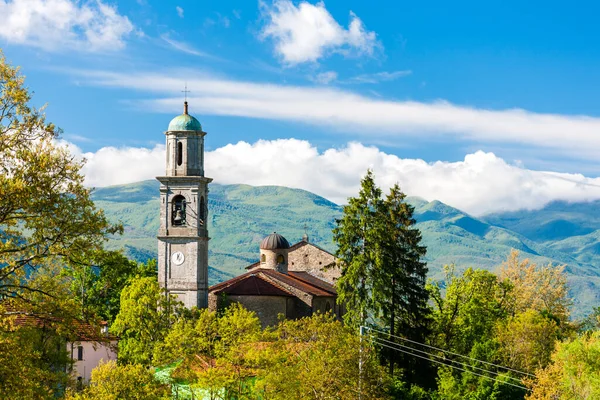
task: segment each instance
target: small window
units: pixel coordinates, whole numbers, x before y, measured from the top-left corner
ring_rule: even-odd
[[[325,312],[330,312],[331,310],[331,306],[329,301],[327,301],[326,304],[325,308]]]
[[[284,256],[280,254],[278,254],[276,259],[278,264],[280,264],[284,263]]]
[[[261,256],[261,263],[265,263],[266,261],[266,257],[263,253]]]
[[[78,346],[77,359],[78,361],[82,361],[83,359],[83,346]]]
[[[178,142],[177,147],[177,165],[180,166],[182,165],[183,157],[183,146],[182,142]]]

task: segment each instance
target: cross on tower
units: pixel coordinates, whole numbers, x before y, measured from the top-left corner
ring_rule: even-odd
[[[187,90],[187,83],[185,83],[185,86],[183,91],[180,91],[184,93],[185,100],[187,103],[187,93],[191,93],[189,92],[191,91]]]

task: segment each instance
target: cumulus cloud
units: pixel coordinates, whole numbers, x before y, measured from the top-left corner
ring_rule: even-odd
[[[56,0],[0,0],[0,36],[9,42],[39,47],[48,50],[57,50],[66,48],[90,51],[99,51],[120,49],[125,46],[125,38],[134,31],[134,27],[130,20],[125,16],[120,15],[115,7],[108,5],[99,0],[94,1]]]
[[[343,205],[347,198],[358,194],[360,179],[369,167],[374,170],[378,184],[387,189],[397,182],[409,196],[419,196],[431,201],[436,199],[474,215],[481,215],[498,211],[540,208],[552,200],[581,201],[600,199],[600,178],[590,178],[577,174],[555,173],[529,170],[517,165],[512,165],[493,154],[479,151],[465,156],[464,160],[457,162],[440,161],[429,163],[419,159],[403,159],[374,147],[352,142],[341,148],[330,148],[321,152],[308,141],[294,139],[262,140],[255,143],[238,142],[207,152],[205,156],[206,174],[220,184],[278,185],[308,190]],[[73,145],[73,150],[88,160],[85,168],[86,184],[97,187],[146,180],[164,174],[165,157],[163,144],[150,149],[105,147],[94,153],[82,153]]]
[[[276,54],[287,64],[292,65],[308,62],[315,62],[319,59],[332,53],[336,53],[372,56],[376,48],[381,46],[376,39],[376,34],[366,30],[363,23],[354,13],[350,12],[350,23],[347,29],[343,28],[333,17],[325,7],[322,1],[314,5],[304,1],[300,2],[296,7],[291,0],[275,0],[270,6],[261,1],[260,6],[266,23],[261,32],[261,38],[269,38],[274,41]]]
[[[180,18],[184,18],[184,9],[182,7],[178,6],[176,6],[176,11],[178,15]]]
[[[397,101],[368,97],[351,91],[328,87],[309,87],[238,81],[209,75],[201,75],[193,71],[177,71],[169,73],[120,73],[96,71],[79,71],[89,84],[143,91],[154,94],[154,98],[137,103],[146,111],[169,112],[179,109],[181,100],[178,89],[184,75],[190,87],[202,88],[201,93],[189,99],[196,112],[207,115],[235,116],[290,121],[313,124],[333,128],[343,132],[364,135],[370,138],[405,140],[409,137],[417,136],[421,139],[462,141],[468,143],[528,145],[560,152],[562,156],[596,160],[600,155],[600,118],[587,116],[536,113],[521,109],[493,110],[457,105],[442,100],[429,103],[413,101]]]

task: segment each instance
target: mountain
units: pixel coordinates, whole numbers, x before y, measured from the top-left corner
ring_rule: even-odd
[[[428,250],[426,258],[432,279],[440,279],[443,265],[454,263],[459,270],[472,266],[494,270],[505,260],[512,249],[520,250],[522,258],[527,257],[539,264],[565,264],[575,302],[574,314],[580,316],[600,302],[600,202],[574,204],[561,202],[552,203],[540,210],[492,214],[482,218],[476,218],[438,201],[429,201],[410,196],[408,200],[415,208],[415,218]],[[310,241],[330,251],[335,251],[331,231],[342,212],[342,207],[307,191],[274,186],[220,185],[212,183],[210,187],[208,228],[210,233],[209,257],[210,263],[209,277],[211,285],[241,273],[244,267],[258,260],[258,244],[263,237],[274,231],[281,232],[292,244],[300,240],[306,228]],[[137,183],[96,189],[92,196],[98,207],[103,208],[110,219],[124,223],[125,234],[110,239],[107,247],[115,249],[123,248],[130,257],[140,260],[157,257],[158,205],[158,181],[145,181]]]

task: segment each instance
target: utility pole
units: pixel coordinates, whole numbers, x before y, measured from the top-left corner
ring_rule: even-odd
[[[358,384],[359,388],[359,400],[361,400],[362,396],[362,378],[363,372],[362,374],[363,366],[363,344],[364,328],[366,328],[362,325],[361,324],[359,332],[360,336],[359,357],[359,380]]]

